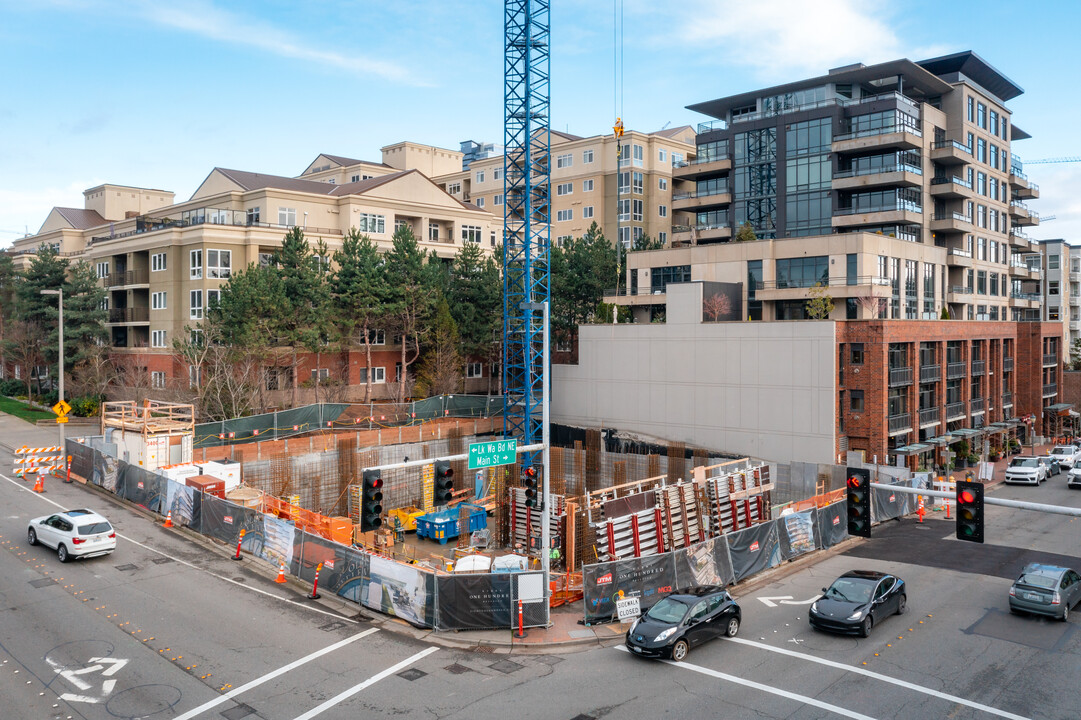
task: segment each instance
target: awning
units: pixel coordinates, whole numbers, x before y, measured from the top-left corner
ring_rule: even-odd
[[[945,445],[952,441],[952,438],[948,438],[945,436],[937,436],[923,441],[928,444],[939,446]]]
[[[1069,409],[1073,407],[1073,403],[1057,403],[1043,408],[1044,412],[1056,412]]]
[[[919,443],[909,445],[893,450],[892,453],[898,455],[913,455],[932,450],[932,446],[927,444]]]
[[[950,431],[950,435],[957,439],[965,439],[979,434],[983,431],[979,429],[964,428],[956,430]]]
[[[1081,416],[1081,414],[1077,411],[1071,409],[1070,411],[1069,409],[1069,415],[1072,417],[1077,417]]]
[[[1011,431],[1011,424],[1007,422],[995,422],[985,428],[993,434]]]

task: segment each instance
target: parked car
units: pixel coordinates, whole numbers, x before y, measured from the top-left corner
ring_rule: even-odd
[[[827,588],[823,588],[823,595],[811,605],[809,621],[813,628],[845,633],[856,633],[866,638],[874,626],[893,614],[904,614],[907,601],[907,587],[903,580],[891,575],[875,571],[855,570],[843,574]]]
[[[1076,488],[1081,488],[1081,466],[1076,466],[1070,470],[1067,476],[1067,487],[1071,489]]]
[[[116,534],[114,529],[106,518],[96,512],[86,509],[74,509],[47,516],[36,518],[29,522],[27,530],[27,540],[30,545],[41,544],[55,549],[61,562],[66,562],[72,558],[86,558],[104,555],[114,552],[116,545]]]
[[[1040,461],[1046,467],[1046,471],[1045,479],[1048,479],[1052,476],[1056,476],[1060,474],[1060,467],[1058,462],[1050,455],[1043,455],[1041,456],[1037,456]]]
[[[1050,456],[1057,462],[1059,467],[1068,471],[1074,467],[1081,455],[1081,448],[1075,445],[1063,445],[1055,446],[1051,451]]]
[[[1011,483],[1034,484],[1038,485],[1047,479],[1049,462],[1041,461],[1040,457],[1032,456],[1017,456],[1012,459],[1005,472],[1005,483]]]
[[[1012,613],[1025,612],[1052,616],[1064,621],[1068,620],[1070,609],[1081,602],[1081,575],[1069,568],[1037,563],[1029,563],[1022,571],[1009,590],[1009,606]]]
[[[684,660],[691,648],[720,636],[733,637],[738,633],[741,621],[741,607],[721,586],[698,586],[674,591],[657,602],[632,625],[626,636],[626,646],[634,654],[652,658],[670,658],[676,661]]]

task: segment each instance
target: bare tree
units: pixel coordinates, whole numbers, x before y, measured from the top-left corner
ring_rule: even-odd
[[[116,383],[119,377],[116,363],[112,355],[111,348],[106,345],[100,345],[95,343],[86,348],[83,363],[73,371],[71,379],[72,397],[101,397],[106,395],[110,386]]]
[[[873,296],[873,291],[867,291],[866,293],[860,294],[854,297],[858,305],[874,318],[878,318],[882,316],[886,308],[886,298]]]
[[[729,297],[722,293],[714,293],[707,298],[703,303],[703,310],[706,321],[717,321],[731,313],[731,301]]]
[[[34,321],[14,320],[9,323],[5,339],[6,359],[20,368],[21,378],[25,384],[27,397],[31,396],[31,380],[36,367],[43,364],[43,346],[44,334],[40,326]]]

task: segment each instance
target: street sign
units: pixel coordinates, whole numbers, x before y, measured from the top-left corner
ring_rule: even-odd
[[[52,411],[59,416],[63,416],[68,414],[72,408],[65,400],[61,400],[51,407]]]
[[[624,597],[616,600],[617,612],[618,618],[620,622],[637,619],[640,614],[640,604],[639,597],[635,596],[633,597]]]
[[[66,416],[64,415],[61,415],[57,416],[56,421],[58,424],[63,423],[67,423],[70,419]]]
[[[506,439],[469,444],[469,469],[474,470],[503,465],[514,464],[517,453],[517,439]]]

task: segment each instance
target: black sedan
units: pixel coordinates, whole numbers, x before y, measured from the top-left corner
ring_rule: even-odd
[[[866,638],[874,626],[892,614],[903,614],[906,608],[907,588],[903,580],[895,576],[873,571],[851,571],[841,576],[828,588],[823,588],[823,596],[812,604],[809,615],[810,625],[817,629],[848,633],[856,633]]]
[[[626,646],[634,654],[652,658],[670,658],[679,662],[686,657],[690,648],[720,636],[735,637],[741,622],[741,608],[722,586],[699,586],[674,591],[656,603],[632,625],[626,636]]]

